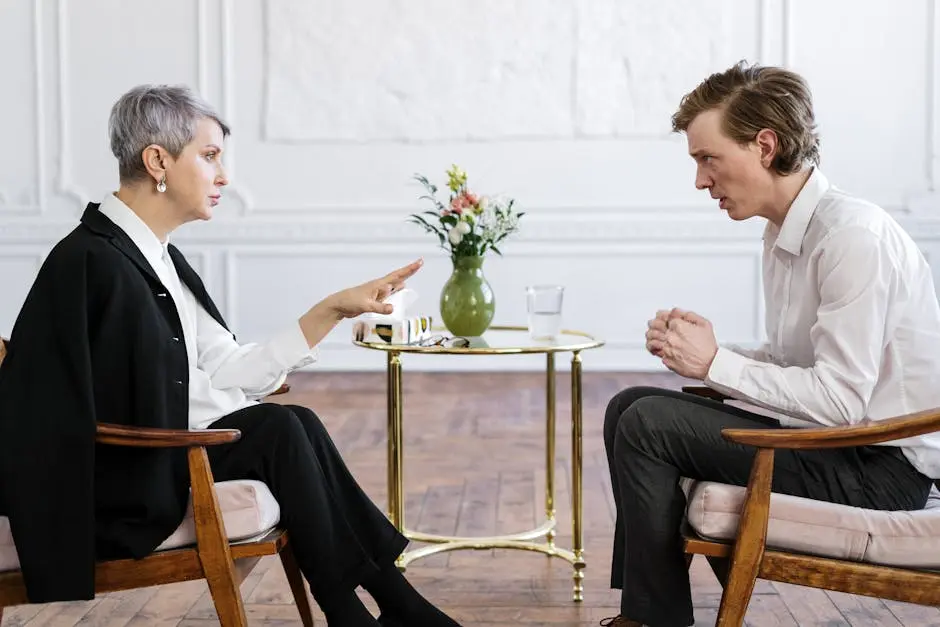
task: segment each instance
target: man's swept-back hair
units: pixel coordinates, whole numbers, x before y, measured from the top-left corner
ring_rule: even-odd
[[[819,138],[816,128],[811,92],[805,79],[796,73],[782,68],[755,65],[749,66],[742,61],[727,70],[710,76],[682,98],[678,109],[672,117],[673,132],[684,132],[698,115],[709,110],[718,109],[722,111],[722,130],[730,138],[742,144],[751,142],[762,129],[774,130],[778,139],[778,151],[771,166],[781,175],[793,174],[809,163],[819,164]]]
[[[200,119],[208,118],[218,122],[224,137],[229,135],[230,130],[213,109],[186,86],[152,85],[139,85],[121,96],[112,108],[109,119],[110,147],[119,164],[119,173],[121,182],[132,182],[146,177],[147,172],[142,159],[143,149],[152,144],[163,146],[175,159],[194,136],[196,127]]]

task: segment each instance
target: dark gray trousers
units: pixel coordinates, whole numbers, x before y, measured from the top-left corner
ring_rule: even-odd
[[[622,589],[621,615],[652,627],[686,626],[694,624],[690,584],[683,552],[680,527],[685,515],[686,498],[678,483],[681,477],[746,486],[756,449],[728,442],[719,433],[725,428],[779,428],[777,421],[723,403],[680,392],[650,387],[634,387],[621,391],[610,402],[606,411],[604,435],[617,514],[612,561],[611,588]],[[914,468],[896,447],[873,446],[844,449],[802,450],[778,450],[775,455],[772,491],[877,510],[918,510],[925,505],[932,481]],[[712,561],[716,574],[723,579],[724,564]]]

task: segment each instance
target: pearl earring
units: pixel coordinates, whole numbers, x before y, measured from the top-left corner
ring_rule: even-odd
[[[166,192],[167,187],[166,184],[166,175],[164,174],[161,180],[157,185],[156,188],[158,192],[162,193]]]

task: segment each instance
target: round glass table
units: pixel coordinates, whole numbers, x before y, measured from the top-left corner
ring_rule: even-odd
[[[356,346],[385,352],[387,356],[387,455],[388,515],[395,527],[408,538],[429,545],[402,553],[396,562],[403,571],[411,561],[444,551],[499,548],[535,551],[564,559],[572,564],[574,584],[573,600],[583,601],[583,570],[586,566],[583,556],[582,495],[582,351],[602,347],[604,342],[587,333],[573,330],[563,330],[552,340],[532,340],[526,327],[512,326],[491,326],[481,337],[455,338],[444,329],[433,329],[433,338],[420,344],[392,344],[376,337],[353,340]],[[545,521],[534,529],[490,537],[468,537],[435,535],[407,529],[404,524],[402,362],[402,353],[466,356],[483,355],[546,354],[546,474]],[[571,353],[571,405],[572,547],[568,549],[555,546],[556,526],[554,501],[555,481],[554,473],[556,416],[555,389],[555,359],[557,353]]]

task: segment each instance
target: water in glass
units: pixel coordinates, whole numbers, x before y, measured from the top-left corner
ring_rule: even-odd
[[[551,285],[527,286],[527,307],[529,336],[535,340],[550,340],[556,338],[561,332],[562,306],[564,287]]]

